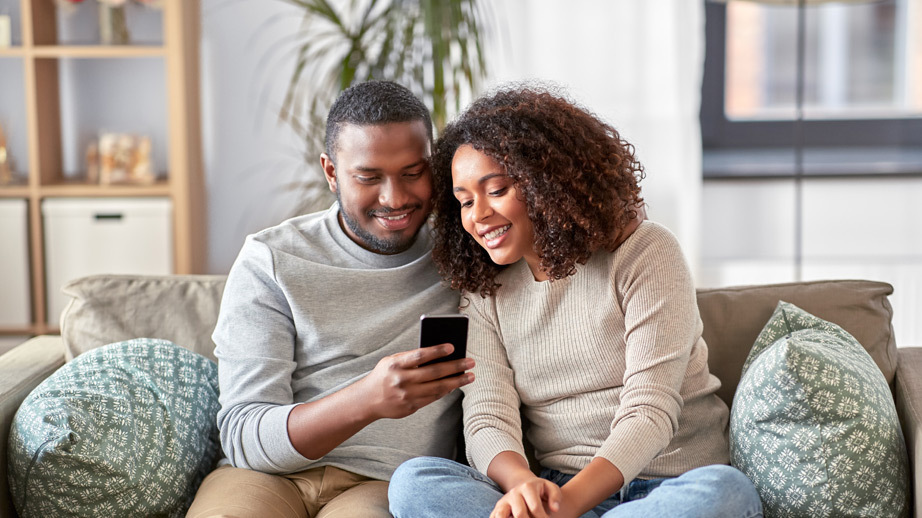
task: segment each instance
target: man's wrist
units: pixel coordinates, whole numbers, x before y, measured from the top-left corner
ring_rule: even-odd
[[[377,414],[377,409],[381,406],[376,403],[374,397],[376,390],[368,385],[368,377],[365,376],[353,384],[342,389],[348,391],[351,402],[350,408],[358,414],[357,417],[359,421],[368,424],[382,418],[383,417]]]

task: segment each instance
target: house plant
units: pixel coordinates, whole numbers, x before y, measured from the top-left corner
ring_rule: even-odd
[[[372,79],[396,81],[405,85],[421,98],[431,110],[436,132],[444,126],[450,114],[459,110],[462,100],[476,95],[486,68],[483,44],[488,18],[483,5],[476,0],[281,0],[297,8],[303,17],[300,29],[294,36],[295,62],[278,117],[301,137],[305,162],[313,164],[324,149],[324,125],[328,109],[338,94],[354,83]],[[299,214],[328,206],[330,195],[319,173],[295,183],[292,187],[302,192]]]

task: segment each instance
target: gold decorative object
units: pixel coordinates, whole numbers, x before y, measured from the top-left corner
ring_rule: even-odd
[[[86,154],[87,182],[104,185],[117,184],[141,184],[146,185],[153,184],[156,180],[152,159],[152,143],[150,137],[115,133],[102,133],[97,143],[92,143],[88,146]]]
[[[1,125],[0,128],[0,185],[6,185],[12,183],[13,179],[10,164],[10,157],[7,148],[7,143],[5,134]]]
[[[99,13],[100,42],[105,45],[126,45],[130,43],[130,36],[128,30],[126,15],[124,5],[112,5],[102,2],[98,5]]]

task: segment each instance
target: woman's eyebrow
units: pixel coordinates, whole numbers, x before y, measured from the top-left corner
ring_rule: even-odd
[[[498,177],[502,177],[509,176],[504,173],[498,172],[496,173],[492,173],[485,175],[478,180],[478,184],[482,184],[487,181],[493,178]],[[458,192],[467,190],[462,187],[458,186],[453,188],[453,192]]]

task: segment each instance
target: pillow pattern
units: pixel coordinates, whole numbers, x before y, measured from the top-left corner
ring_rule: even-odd
[[[757,339],[743,367],[742,377],[734,397],[730,422],[731,462],[753,481],[761,497],[766,517],[799,517],[908,516],[910,503],[908,456],[889,386],[879,369],[864,348],[849,334],[838,326],[818,318],[791,304],[781,301]]]
[[[104,346],[77,357],[40,384],[24,401],[14,418],[9,441],[9,470],[10,488],[17,511],[23,518],[56,516],[183,516],[204,476],[212,469],[220,453],[216,417],[219,406],[216,363],[165,340],[137,339]]]

